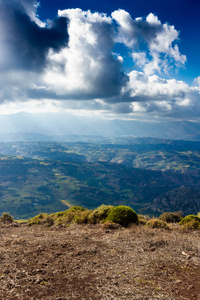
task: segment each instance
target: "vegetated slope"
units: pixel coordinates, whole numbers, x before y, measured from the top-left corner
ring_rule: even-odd
[[[100,143],[96,141],[96,138],[94,137],[93,143],[84,143],[80,142],[74,143],[42,142],[32,142],[4,143],[0,143],[0,153],[7,155],[19,156],[65,161],[85,161],[92,162],[103,161],[121,164],[131,167],[162,171],[170,170],[170,171],[182,173],[183,172],[199,177],[200,175],[200,142],[184,141],[176,141],[160,139],[144,138],[137,138],[129,137],[106,139]]]
[[[2,156],[0,159],[0,214],[4,211],[11,213],[14,217],[23,218],[32,216],[42,212],[53,212],[66,209],[66,205],[68,206],[76,204],[85,206],[89,208],[93,208],[103,204],[115,204],[113,205],[125,204],[131,206],[138,212],[152,212],[151,205],[153,199],[164,193],[182,185],[199,188],[199,178],[188,174],[177,174],[170,172],[162,172],[130,168],[122,165],[104,162],[89,163],[85,162],[73,162],[69,161],[63,162],[58,161],[33,159],[22,157],[16,157]]]
[[[100,144],[102,145],[89,144],[89,145],[82,143],[71,145],[71,149],[84,155],[88,161],[107,161],[125,165],[130,167],[154,170],[165,171],[170,170],[170,171],[182,173],[183,172],[195,175],[196,176],[200,176],[200,142],[182,141],[178,141],[144,138],[137,138],[125,137],[123,138],[116,138],[112,140],[112,144]]]
[[[160,199],[160,195],[183,185],[200,189],[200,142],[163,140],[163,139],[144,138],[122,137],[102,140],[97,142],[98,138],[94,137],[93,143],[73,143],[43,142],[28,142],[0,143],[0,154],[19,156],[15,158],[1,156],[0,164],[0,212],[8,211],[17,217],[23,217],[32,216],[42,211],[51,212],[65,209],[67,205],[78,204],[92,208],[104,203],[109,204],[125,204],[130,205],[139,212],[151,212],[170,210],[180,210],[180,206],[175,204],[176,193],[172,192],[168,198],[168,208],[165,202],[155,200],[152,207],[152,201],[156,198]],[[194,190],[188,190],[186,198],[181,191],[176,201],[181,204],[182,210],[186,214],[197,208],[190,199],[194,199]],[[164,171],[168,170],[168,172],[151,172],[151,170]],[[131,166],[139,168],[130,170]],[[104,145],[105,141],[110,142]],[[174,201],[174,205],[169,204]],[[35,158],[33,160],[27,158]]]
[[[0,157],[0,212],[6,211],[10,212],[15,217],[25,217],[30,216],[36,212],[38,212],[43,209],[47,210],[60,210],[64,208],[64,206],[57,196],[56,198],[54,186],[55,182],[54,174],[46,167],[45,162],[41,161],[36,161],[29,159],[25,159],[22,157]]]
[[[36,142],[6,142],[0,143],[0,153],[4,155],[16,156],[20,156],[37,159],[46,159],[58,161],[75,161],[77,162],[82,161],[82,162],[86,160],[85,156],[84,156],[80,154],[75,151],[71,151],[70,147],[70,143],[69,146],[56,142],[52,141],[38,141]]]
[[[162,194],[153,201],[152,210],[160,214],[161,212],[178,211],[183,211],[185,215],[193,214],[197,214],[200,210],[200,190],[198,190],[191,188],[182,186],[180,187],[172,190],[166,193]]]

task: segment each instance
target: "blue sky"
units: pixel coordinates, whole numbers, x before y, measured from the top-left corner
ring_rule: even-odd
[[[75,114],[88,115],[110,118],[118,118],[154,120],[162,120],[171,119],[199,121],[200,111],[200,60],[199,56],[200,42],[199,34],[200,26],[199,14],[200,10],[200,3],[188,0],[176,1],[147,0],[117,1],[85,1],[43,0],[39,2],[35,0],[0,0],[0,107],[1,113],[11,113],[19,111],[40,112],[52,111],[56,112],[65,111]]]
[[[115,0],[109,1],[89,1],[81,0],[77,1],[73,0],[69,1],[57,0],[40,0],[41,5],[38,12],[42,19],[52,18],[53,20],[57,14],[58,9],[75,8],[80,8],[84,10],[98,11],[110,14],[115,10],[120,8],[129,12],[133,18],[141,16],[144,17],[151,13],[156,14],[163,23],[167,22],[175,27],[180,32],[179,41],[179,46],[182,53],[186,54],[187,58],[186,68],[180,70],[177,78],[182,78],[191,83],[195,77],[198,77],[200,73],[200,57],[199,53],[200,45],[200,20],[199,16],[200,10],[200,2],[192,0],[170,0],[166,1],[162,0],[144,0],[140,1],[136,0],[128,1]]]

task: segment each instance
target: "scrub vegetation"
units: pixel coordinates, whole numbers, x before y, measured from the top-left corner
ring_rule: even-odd
[[[121,223],[122,212],[132,211],[132,208],[103,205],[93,210],[89,210],[79,206],[75,206],[63,211],[52,214],[42,213],[28,220],[28,222],[4,221],[10,219],[6,213],[2,215],[0,223],[0,257],[1,261],[0,268],[0,299],[61,299],[65,300],[72,299],[92,300],[97,299],[138,299],[143,300],[145,295],[146,299],[172,299],[176,300],[185,299],[198,299],[200,292],[199,280],[200,274],[199,266],[200,262],[200,230],[191,226],[186,228],[185,225],[191,222],[199,222],[198,216],[189,216],[182,219],[181,223],[170,223],[144,215],[130,214],[134,217],[129,224],[123,223],[125,227],[108,219],[109,215],[115,216],[115,221]],[[130,216],[127,212],[126,218],[130,221]]]

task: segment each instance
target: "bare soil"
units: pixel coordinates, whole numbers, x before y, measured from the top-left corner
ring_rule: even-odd
[[[142,299],[146,300],[155,299],[193,299],[200,300],[200,231],[186,232],[181,232],[179,228],[175,226],[172,230],[166,231],[137,226],[126,229],[119,227],[115,229],[107,230],[103,229],[101,225],[72,225],[66,228],[48,228],[40,226],[28,227],[24,224],[17,226],[0,224],[0,299],[18,299],[22,300],[41,299],[69,300],[74,299],[86,300],[105,299]]]

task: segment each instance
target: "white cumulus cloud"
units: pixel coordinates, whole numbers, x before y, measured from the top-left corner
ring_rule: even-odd
[[[3,59],[0,63],[1,78],[0,83],[0,103],[19,102],[23,103],[31,101],[31,106],[37,102],[43,109],[49,100],[49,108],[76,110],[86,110],[106,114],[133,116],[137,114],[146,114],[154,116],[187,118],[198,117],[200,110],[200,77],[196,78],[192,86],[181,80],[177,80],[170,76],[171,69],[174,70],[185,65],[187,59],[185,55],[180,52],[178,45],[180,32],[173,26],[167,23],[163,24],[155,14],[151,13],[146,17],[139,17],[133,18],[127,11],[120,9],[115,11],[110,15],[98,12],[84,11],[80,9],[73,9],[59,10],[57,18],[53,21],[45,23],[41,21],[37,13],[38,1],[30,0],[20,0],[20,5],[14,0],[10,4],[5,0],[0,0],[0,54]]]
[[[112,52],[114,44],[113,38],[114,34],[114,29],[112,25],[112,19],[104,14],[97,13],[85,12],[80,9],[71,9],[69,10],[59,11],[59,16],[69,18],[69,23],[68,32],[70,37],[68,46],[58,53],[50,51],[48,57],[48,66],[43,77],[45,84],[59,95],[65,95],[67,99],[72,98],[80,99],[103,98],[119,95],[121,88],[126,83],[126,76],[123,72],[122,67],[123,60],[116,57]]]

